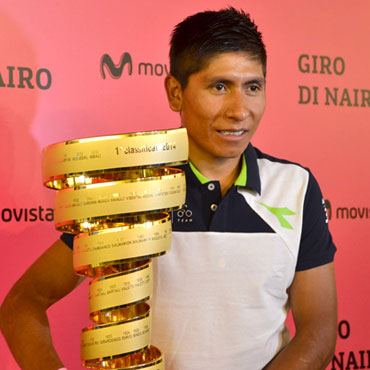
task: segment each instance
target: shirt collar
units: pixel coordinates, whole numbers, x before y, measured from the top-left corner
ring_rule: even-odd
[[[234,184],[238,186],[245,186],[247,181],[247,168],[245,156],[243,154],[242,161],[242,167],[240,172]],[[195,167],[193,163],[189,160],[189,165],[194,174],[202,184],[208,183],[208,182],[212,181],[205,176]]]
[[[247,167],[245,155],[243,155],[242,160],[242,166],[239,174],[234,184],[237,186],[245,186],[245,185],[247,182]]]
[[[261,186],[256,152],[252,145],[250,143],[243,154],[242,168],[234,184],[237,186],[242,186],[252,190],[254,190],[260,194],[261,190]],[[187,168],[186,175],[198,180],[202,184],[212,181],[205,176],[189,161],[189,165]]]
[[[189,164],[190,168],[194,174],[200,182],[202,184],[212,181],[209,179],[205,176],[195,167],[193,163],[189,160]]]
[[[256,191],[259,194],[261,194],[261,184],[258,165],[257,158],[257,154],[255,149],[251,143],[250,143],[246,149],[244,153],[244,154],[246,161],[248,173],[247,180],[245,187],[252,190]]]

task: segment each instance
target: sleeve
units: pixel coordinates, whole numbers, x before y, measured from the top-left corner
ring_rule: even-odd
[[[336,248],[333,242],[328,226],[328,219],[326,211],[325,202],[318,184],[311,172],[309,170],[309,180],[306,194],[304,202],[303,218],[303,222],[300,246],[297,260],[296,271],[306,270],[326,264],[333,261]]]
[[[74,234],[71,234],[63,233],[60,238],[70,249],[73,249],[73,244]]]

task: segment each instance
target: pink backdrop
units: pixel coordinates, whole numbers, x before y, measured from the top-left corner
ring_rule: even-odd
[[[370,330],[367,269],[369,256],[370,221],[369,192],[370,77],[368,66],[370,61],[369,34],[370,1],[366,0],[339,1],[319,0],[298,3],[294,0],[234,1],[209,0],[176,2],[168,0],[127,2],[119,0],[102,2],[89,0],[54,2],[16,0],[0,4],[0,144],[1,165],[0,228],[2,260],[1,271],[0,302],[19,276],[58,236],[50,219],[54,193],[41,185],[40,154],[43,147],[54,142],[81,137],[142,130],[178,127],[180,118],[168,109],[163,86],[163,77],[168,66],[168,40],[172,27],[186,16],[200,10],[217,9],[229,4],[250,12],[263,32],[268,51],[267,88],[268,108],[253,144],[269,153],[296,161],[310,167],[319,181],[325,197],[330,203],[330,226],[338,251],[336,258],[340,327],[335,360],[330,369],[370,369]],[[85,283],[49,311],[55,344],[66,366],[72,370],[79,369],[79,339],[81,327],[88,325],[87,287]],[[132,61],[132,75],[126,64],[120,78],[112,78],[107,67],[103,67],[106,77],[102,77],[100,65],[102,56],[107,53],[116,65],[124,53],[129,53]],[[1,369],[18,369],[3,339],[0,335]]]

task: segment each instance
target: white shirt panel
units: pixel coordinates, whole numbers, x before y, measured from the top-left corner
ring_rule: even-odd
[[[278,234],[270,233],[244,234],[240,233],[196,232],[173,232],[172,249],[167,255],[154,260],[154,270],[155,288],[151,302],[153,326],[152,343],[162,349],[166,355],[166,370],[207,370],[244,369],[256,370],[263,367],[283,346],[284,321],[286,317],[287,289],[294,275],[295,269],[295,260],[290,250]]]

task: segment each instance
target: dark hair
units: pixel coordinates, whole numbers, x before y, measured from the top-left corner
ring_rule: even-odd
[[[262,36],[254,22],[250,19],[250,15],[241,10],[239,11],[232,7],[216,11],[207,11],[198,13],[188,17],[174,28],[171,39],[170,46],[170,73],[180,82],[183,90],[186,86],[190,75],[199,71],[205,67],[210,58],[221,53],[230,52],[245,52],[255,59],[260,61],[262,65],[264,75],[266,75],[266,55],[265,46],[262,40]]]

